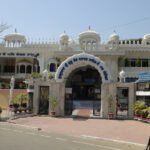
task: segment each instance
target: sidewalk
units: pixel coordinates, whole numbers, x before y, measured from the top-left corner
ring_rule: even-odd
[[[48,116],[35,116],[37,117],[32,117],[16,119],[11,121],[13,123],[34,127],[43,128],[41,129],[47,132],[63,134],[68,135],[75,136],[88,137],[96,137],[109,139],[118,140],[143,144],[147,144],[150,134],[150,124],[144,123],[138,121],[130,120],[115,120],[95,119],[91,119],[67,118],[52,118]]]
[[[6,110],[2,110],[1,116],[1,120],[6,120],[10,118],[11,116],[11,115],[9,111],[5,109]]]
[[[27,113],[15,114],[13,114],[15,113],[8,110],[3,110],[1,115],[0,118],[1,121],[13,120],[16,119],[30,117],[35,116],[35,115]]]

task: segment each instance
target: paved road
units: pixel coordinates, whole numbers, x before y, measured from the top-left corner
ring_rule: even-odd
[[[117,120],[97,119],[90,119],[70,118],[52,118],[48,116],[37,116],[33,117],[21,118],[19,119],[11,120],[12,123],[29,126],[32,127],[38,127],[48,132],[58,133],[68,135],[76,135],[81,136],[83,135],[97,137],[101,138],[117,140],[121,141],[137,143],[146,145],[148,141],[150,134],[150,124],[132,120]]]
[[[60,134],[52,133],[47,133],[39,129],[29,128],[25,128],[21,126],[12,125],[10,124],[0,123],[0,150],[52,150],[50,149],[59,150],[92,150],[140,150],[144,150],[144,147],[135,145],[126,144],[109,141],[87,138],[88,137],[69,136]]]

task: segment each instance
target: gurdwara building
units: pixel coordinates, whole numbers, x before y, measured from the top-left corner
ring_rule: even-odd
[[[29,87],[28,91],[31,97],[30,104],[36,114],[48,113],[50,108],[48,100],[49,96],[55,96],[59,102],[56,111],[57,115],[63,116],[68,115],[72,115],[77,110],[83,108],[89,109],[91,117],[95,116],[105,118],[110,111],[113,111],[114,116],[124,116],[128,118],[133,118],[133,103],[137,100],[144,100],[149,106],[150,102],[150,86],[149,81],[136,83],[139,79],[139,73],[148,73],[150,69],[150,34],[144,35],[143,37],[136,39],[122,39],[115,32],[110,35],[105,43],[101,43],[101,37],[99,33],[90,29],[80,33],[77,38],[78,40],[71,39],[65,32],[61,34],[57,42],[41,41],[34,41],[27,40],[26,36],[16,31],[3,37],[3,40],[0,44],[0,88],[5,89],[10,87],[10,81],[12,76],[15,78],[14,89],[22,89],[26,87],[24,80],[28,82]],[[41,73],[42,77],[33,78]],[[114,102],[110,106],[110,99]]]

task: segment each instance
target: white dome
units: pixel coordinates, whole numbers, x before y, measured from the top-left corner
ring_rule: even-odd
[[[69,37],[65,32],[60,35],[60,40],[69,40]]]
[[[4,37],[5,42],[6,41],[13,42],[25,42],[26,40],[25,36],[22,34],[15,31],[14,33],[9,34]]]
[[[150,34],[147,34],[143,36],[143,39],[146,40],[150,40]]]
[[[98,32],[91,30],[86,30],[88,31],[81,32],[79,35],[79,39],[88,38],[94,38],[98,40],[99,42],[100,40],[100,36]]]
[[[119,41],[119,35],[114,32],[115,33],[112,33],[109,37],[109,41]]]
[[[150,43],[150,34],[147,34],[143,36],[142,44],[143,43]]]
[[[125,71],[123,70],[121,70],[119,74],[120,79],[121,78],[124,78],[125,76]]]

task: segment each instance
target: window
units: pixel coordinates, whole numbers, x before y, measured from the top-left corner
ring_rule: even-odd
[[[142,67],[148,67],[148,59],[142,59]]]
[[[20,68],[20,73],[25,73],[25,65],[21,65]]]
[[[19,66],[17,64],[17,73],[19,73]]]
[[[29,66],[28,64],[26,73],[31,73],[32,72],[32,68],[30,64]]]
[[[126,80],[126,82],[134,82],[139,79],[135,77],[127,77]]]
[[[131,59],[131,67],[135,67],[136,65],[136,60],[135,59]]]
[[[125,67],[129,67],[129,59],[127,57],[125,60]]]
[[[146,82],[142,83],[137,83],[137,91],[150,91],[150,83],[149,82]]]
[[[56,64],[55,63],[51,63],[50,66],[50,72],[55,72],[56,70]]]
[[[15,66],[9,66],[9,71],[10,73],[14,73],[15,71]]]

